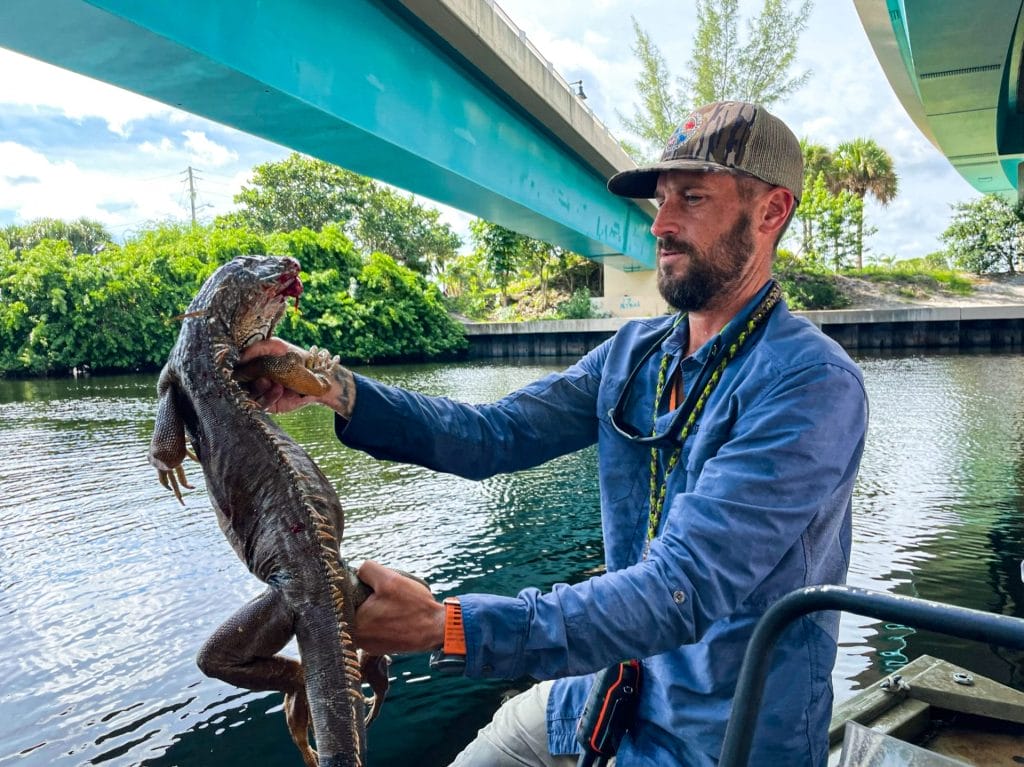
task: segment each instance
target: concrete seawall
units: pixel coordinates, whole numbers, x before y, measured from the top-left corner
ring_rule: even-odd
[[[873,351],[917,349],[975,350],[1024,348],[1024,305],[924,307],[888,309],[810,311],[795,313],[808,319],[850,351]],[[464,326],[470,344],[469,355],[474,358],[497,358],[543,356],[580,356],[611,336],[629,320],[621,318],[590,320],[551,320],[517,323],[469,323]]]

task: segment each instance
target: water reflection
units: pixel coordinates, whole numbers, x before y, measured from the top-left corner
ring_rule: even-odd
[[[181,507],[157,482],[145,459],[155,408],[153,376],[0,383],[0,680],[0,764],[49,765],[110,764],[183,765],[295,764],[277,695],[246,693],[202,677],[192,658],[204,639],[238,606],[262,590],[223,540],[205,500],[200,472],[189,466],[196,488]],[[1022,616],[1022,478],[1024,474],[1024,358],[1017,356],[931,356],[861,359],[871,400],[872,424],[857,492],[851,584]],[[336,443],[329,414],[308,408],[282,420],[335,482],[347,512],[345,551],[355,561],[370,557],[424,575],[440,594],[475,591],[511,594],[524,587],[576,581],[602,561],[594,451],[588,450],[527,472],[474,482],[411,467],[378,462]],[[371,765],[443,765],[488,718],[510,683],[474,683],[430,675],[422,655],[397,659],[393,695],[371,733]],[[924,652],[934,653],[1020,687],[1021,656],[848,614],[841,623],[841,651],[833,681],[840,700]],[[367,369],[385,380],[470,401],[487,401],[562,365],[557,361],[534,364],[499,362]]]
[[[1020,563],[1024,551],[1020,530],[1023,360],[1019,355],[931,355],[888,359],[861,359],[871,400],[871,430],[858,485],[851,584],[1020,616]],[[929,652],[1011,683],[1020,678],[1020,660],[995,647],[982,654],[974,643],[847,615],[843,626],[856,626],[843,637],[856,645],[859,632],[876,631],[878,636],[863,635],[878,652],[843,653],[837,668],[839,692],[848,695],[909,658]]]

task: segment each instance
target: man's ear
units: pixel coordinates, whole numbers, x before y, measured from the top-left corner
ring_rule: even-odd
[[[758,213],[759,217],[756,224],[759,231],[774,238],[778,237],[779,233],[786,225],[789,220],[796,203],[795,197],[791,191],[782,187],[774,187],[762,198]]]

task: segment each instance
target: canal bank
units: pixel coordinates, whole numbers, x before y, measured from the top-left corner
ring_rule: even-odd
[[[922,349],[973,350],[1011,349],[1024,347],[1024,304],[1006,305],[940,306],[795,312],[811,321],[850,352]],[[469,356],[473,358],[580,356],[611,336],[629,320],[624,318],[605,318],[588,320],[552,320],[512,323],[465,323],[464,328],[470,345]]]

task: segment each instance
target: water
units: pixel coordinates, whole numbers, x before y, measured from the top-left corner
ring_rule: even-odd
[[[159,484],[145,460],[155,407],[152,375],[0,384],[0,765],[228,765],[301,764],[285,728],[278,694],[244,692],[203,676],[194,665],[195,651],[219,624],[262,588],[229,549],[208,508],[198,467],[187,467],[195,485],[182,508]],[[871,400],[872,425],[857,492],[851,584],[1022,617],[1020,563],[1024,556],[1024,528],[1021,524],[1024,421],[1024,356],[862,358]],[[282,420],[336,483],[347,510],[345,553],[354,561],[373,558],[427,577],[439,595],[480,591],[510,594],[523,587],[579,580],[602,561],[593,450],[526,472],[477,483],[406,466],[379,463],[336,443],[328,413],[310,407]],[[396,659],[392,695],[370,733],[370,765],[443,765],[486,722],[511,683],[477,683],[430,674],[423,655]],[[854,616],[844,616],[834,681],[839,701],[922,653],[933,653],[1024,689],[1022,655]],[[563,364],[489,362],[363,369],[384,380],[470,401],[490,400]]]

